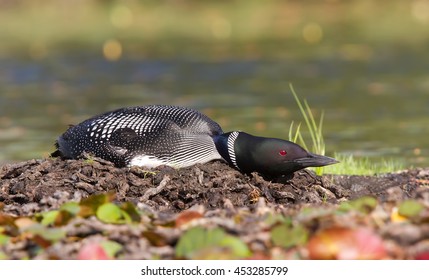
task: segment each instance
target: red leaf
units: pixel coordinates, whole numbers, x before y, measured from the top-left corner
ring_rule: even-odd
[[[87,244],[83,246],[80,250],[78,254],[78,259],[81,260],[106,260],[111,259],[101,245],[96,243],[90,243],[92,244]]]
[[[429,251],[426,251],[418,253],[415,257],[415,260],[429,260]]]
[[[386,257],[386,251],[382,240],[380,237],[369,230],[364,228],[355,229],[341,228],[330,228],[319,232],[311,238],[307,246],[309,253],[309,258],[312,259],[382,259]]]

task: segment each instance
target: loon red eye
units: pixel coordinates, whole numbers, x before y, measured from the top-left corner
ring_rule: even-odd
[[[288,153],[284,150],[280,150],[279,153],[279,155],[284,156]]]

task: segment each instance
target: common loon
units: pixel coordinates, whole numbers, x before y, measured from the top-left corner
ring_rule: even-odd
[[[150,168],[162,165],[171,166],[177,168],[187,167],[199,163],[204,163],[214,160],[224,160],[243,173],[248,173],[256,171],[264,175],[277,176],[286,175],[307,167],[315,167],[333,164],[339,161],[329,157],[313,154],[292,142],[275,138],[268,138],[255,136],[239,131],[224,133],[219,125],[204,114],[192,109],[181,107],[165,105],[150,105],[146,106],[124,108],[98,115],[70,128],[58,138],[55,145],[57,149],[52,155],[66,158],[75,159],[85,152],[112,162],[119,167],[138,165]]]

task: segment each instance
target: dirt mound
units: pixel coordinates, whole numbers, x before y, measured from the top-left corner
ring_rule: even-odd
[[[245,240],[252,251],[264,251],[264,256],[273,257],[271,250],[274,245],[264,245],[262,250],[255,250],[253,242],[259,239],[257,229],[264,231],[267,227],[256,226],[253,218],[246,224],[224,226],[229,218],[233,222],[238,213],[254,213],[255,217],[264,213],[277,214],[294,218],[305,207],[319,207],[323,209],[337,209],[340,203],[366,196],[371,196],[377,199],[378,206],[387,214],[402,201],[409,199],[419,200],[423,205],[429,205],[429,169],[419,169],[378,176],[339,176],[327,175],[320,177],[309,171],[304,170],[287,177],[273,179],[264,178],[257,174],[244,175],[222,162],[213,162],[177,170],[169,167],[164,167],[148,171],[137,167],[127,168],[116,168],[110,163],[99,159],[90,158],[83,160],[42,159],[1,166],[0,171],[0,208],[5,216],[12,217],[32,216],[41,212],[57,209],[66,202],[78,201],[95,194],[110,192],[115,194],[114,203],[132,202],[139,210],[149,212],[152,218],[159,221],[174,221],[185,210],[197,211],[202,217],[212,222],[214,217],[226,220],[214,222],[216,225]],[[160,228],[151,232],[158,235],[166,251],[161,253],[159,244],[150,244],[153,238],[143,237],[148,228],[144,224],[140,230],[125,228],[125,225],[119,225],[113,230],[111,225],[90,219],[74,219],[79,222],[81,229],[87,227],[92,229],[77,243],[62,241],[54,244],[40,254],[30,253],[25,247],[17,249],[9,244],[3,245],[6,258],[76,258],[80,246],[90,239],[112,239],[124,246],[119,256],[123,258],[150,258],[161,255],[162,258],[175,258],[174,247],[180,236],[178,232],[165,234],[166,228]],[[396,246],[415,244],[428,237],[429,229],[419,226],[417,239],[414,232],[408,234],[414,238],[410,244],[407,233],[392,232],[386,226],[390,224],[388,215],[384,226],[368,225],[380,232],[386,231],[382,235],[397,241]],[[387,258],[413,258],[413,253],[407,252],[390,252]],[[308,230],[310,235],[321,229],[320,225],[312,225]],[[307,258],[308,254],[303,251],[301,258]],[[356,220],[351,226],[363,224]],[[373,206],[370,211],[375,211],[377,207]],[[146,251],[139,251],[143,246]]]

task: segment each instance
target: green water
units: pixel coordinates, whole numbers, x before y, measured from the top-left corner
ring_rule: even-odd
[[[164,59],[150,59],[142,57],[127,57],[115,62],[109,62],[100,56],[86,53],[55,55],[36,61],[19,58],[0,58],[0,163],[46,157],[53,149],[54,140],[71,124],[76,124],[91,116],[120,107],[151,104],[170,104],[193,107],[201,110],[220,123],[225,131],[240,130],[259,135],[287,138],[290,121],[301,122],[302,118],[289,89],[289,83],[293,83],[295,90],[301,98],[305,98],[318,116],[322,109],[325,113],[324,132],[327,154],[331,156],[335,152],[368,157],[375,162],[385,158],[403,162],[407,166],[429,166],[429,87],[428,52],[403,48],[376,52],[368,59],[353,59],[335,54],[305,58],[299,57],[285,57],[281,59],[205,59],[201,57],[183,57]]]

